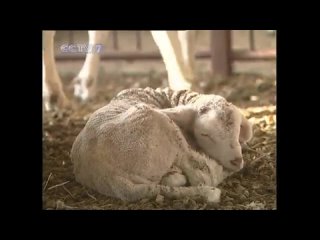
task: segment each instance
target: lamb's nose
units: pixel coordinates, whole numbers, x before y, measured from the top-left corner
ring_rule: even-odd
[[[240,166],[242,163],[243,159],[241,158],[237,158],[235,159],[230,161],[232,165],[236,166]]]

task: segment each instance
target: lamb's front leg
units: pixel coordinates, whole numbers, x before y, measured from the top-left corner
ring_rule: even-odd
[[[191,149],[190,148],[189,156],[181,160],[178,164],[179,167],[187,178],[188,182],[193,186],[211,186],[215,187],[221,183],[224,179],[230,175],[230,173],[224,170],[222,166],[215,161]]]

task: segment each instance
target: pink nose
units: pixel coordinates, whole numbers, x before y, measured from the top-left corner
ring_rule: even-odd
[[[243,160],[242,158],[237,158],[235,159],[230,161],[232,165],[236,166],[240,166]]]

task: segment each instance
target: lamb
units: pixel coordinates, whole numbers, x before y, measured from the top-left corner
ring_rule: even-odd
[[[92,114],[84,128],[76,138],[71,150],[71,159],[74,165],[74,172],[76,181],[105,195],[131,202],[146,198],[152,198],[160,194],[168,198],[178,198],[200,196],[207,202],[220,202],[220,191],[217,187],[226,177],[243,168],[243,160],[240,144],[250,140],[252,136],[252,125],[233,104],[227,102],[223,97],[211,94],[207,95],[197,93],[190,90],[182,90],[176,91],[169,89],[136,88],[121,91],[109,104],[99,109]]]

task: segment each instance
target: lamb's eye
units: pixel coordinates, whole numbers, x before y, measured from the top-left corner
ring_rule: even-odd
[[[203,133],[201,133],[201,135],[208,138],[214,143],[216,142],[210,135]]]

